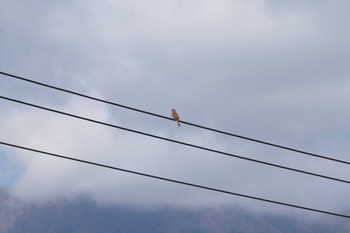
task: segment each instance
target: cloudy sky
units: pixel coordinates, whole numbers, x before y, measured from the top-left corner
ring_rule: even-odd
[[[2,0],[0,11],[0,71],[6,72],[169,117],[171,108],[176,108],[183,120],[344,160],[350,161],[350,109],[350,53],[349,2],[344,0],[323,1],[229,0],[150,0],[53,1],[33,0]],[[336,212],[350,214],[350,188],[348,184],[331,181],[257,164],[158,140],[1,100],[0,129],[0,140],[73,157],[259,197]],[[153,180],[0,146],[0,185],[8,187],[23,198],[40,202],[62,197],[70,198],[88,196],[99,202],[150,208],[165,206],[196,207],[219,206],[243,206],[252,210],[294,212],[290,209],[240,198]],[[248,157],[349,180],[350,175],[349,166],[276,149],[205,131],[185,125],[180,128],[173,122],[88,100],[1,76],[0,81],[0,95],[18,99],[106,122],[186,142]]]

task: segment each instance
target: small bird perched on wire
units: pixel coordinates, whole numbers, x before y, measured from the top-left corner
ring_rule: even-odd
[[[180,119],[178,114],[177,113],[175,109],[171,109],[172,113],[172,115],[173,119],[177,122],[178,126],[180,126],[180,122],[179,124]]]

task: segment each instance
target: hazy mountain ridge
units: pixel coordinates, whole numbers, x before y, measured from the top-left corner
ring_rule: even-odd
[[[159,209],[151,211],[134,210],[127,208],[115,206],[100,206],[86,199],[82,199],[74,201],[66,201],[62,200],[41,205],[29,204],[25,204],[9,195],[3,188],[0,192],[0,233],[36,233],[40,232],[59,233],[63,232],[82,233],[98,232],[109,233],[127,233],[142,232],[146,233],[150,232],[155,233],[161,232],[178,233],[209,233],[213,232],[228,233],[298,233],[321,233],[338,232],[336,233],[348,232],[350,225],[346,219],[327,224],[320,221],[316,223],[302,222],[292,218],[274,215],[256,215],[241,209],[235,209],[223,208],[200,210],[170,209]]]
[[[14,227],[15,222],[18,218],[20,216],[24,213],[26,209],[26,205],[25,205],[15,198],[10,195],[9,194],[6,190],[6,189],[0,187],[0,233],[6,232],[13,227]]]

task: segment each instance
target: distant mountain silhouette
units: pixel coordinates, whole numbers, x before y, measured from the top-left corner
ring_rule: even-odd
[[[125,207],[115,206],[101,206],[84,198],[74,201],[60,200],[42,205],[26,204],[8,194],[5,189],[0,189],[0,233],[98,233],[134,233],[138,232],[147,233],[158,233],[162,232],[173,233],[280,233],[348,233],[350,228],[350,220],[334,218],[334,222],[330,223],[322,222],[313,223],[309,222],[303,222],[291,218],[275,215],[256,215],[241,209],[220,208],[212,209],[191,210],[181,209],[159,209],[151,211],[130,209]]]

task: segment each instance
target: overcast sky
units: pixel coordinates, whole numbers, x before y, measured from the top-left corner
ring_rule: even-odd
[[[350,2],[345,0],[322,1],[232,0],[151,0],[100,0],[49,1],[37,0],[1,0],[0,17],[0,70],[6,72],[170,117],[170,108],[176,108],[183,120],[344,160],[350,161],[350,109],[350,29],[348,25]],[[210,153],[86,122],[1,100],[0,129],[0,140],[51,152],[110,165],[254,196],[341,213],[350,214],[350,185],[322,179]],[[45,201],[60,197],[74,198],[83,195],[102,203],[111,203],[150,208],[165,206],[200,207],[228,205],[246,207],[253,210],[293,212],[289,209],[240,198],[153,180],[104,169],[57,159],[0,146],[0,185],[8,186],[16,194],[29,200]],[[348,166],[267,147],[183,125],[179,127],[173,122],[98,103],[1,76],[0,81],[0,95],[23,100],[118,125],[235,154],[349,180],[350,171]]]

